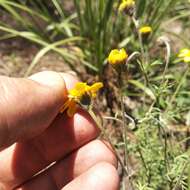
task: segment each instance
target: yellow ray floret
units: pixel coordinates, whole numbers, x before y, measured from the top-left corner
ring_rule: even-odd
[[[77,82],[79,83],[76,83],[75,87],[69,91],[69,97],[77,99],[80,99],[81,95],[82,97],[86,91],[86,90],[88,86],[87,84],[82,82]]]
[[[190,63],[190,49],[186,48],[182,49],[181,49],[178,55],[179,58],[182,58],[185,63]]]
[[[125,50],[126,49],[117,50],[119,49],[115,49],[111,51],[108,57],[108,62],[113,65],[120,64],[125,64],[126,61],[128,57],[128,55]]]
[[[123,0],[120,5],[119,7],[119,11],[124,11],[131,8],[132,7],[134,7],[135,3],[135,1],[133,0]]]
[[[98,90],[103,87],[103,83],[99,82],[96,83],[89,87],[88,92],[89,92],[91,97],[93,98],[96,97],[97,93]]]
[[[152,28],[149,26],[144,26],[140,28],[139,31],[141,34],[148,34],[152,33]]]
[[[80,102],[84,96],[89,96],[87,97],[92,98],[96,97],[98,90],[103,87],[103,83],[100,82],[94,83],[92,86],[86,84],[88,83],[78,82],[73,89],[70,90],[68,96],[68,100],[65,102],[60,111],[62,114],[65,111],[67,111],[67,115],[70,117],[72,117],[76,111],[77,107],[77,104],[80,103]]]

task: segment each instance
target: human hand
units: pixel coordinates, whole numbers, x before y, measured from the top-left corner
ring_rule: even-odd
[[[0,190],[18,189],[19,190],[117,190],[119,181],[116,168],[117,162],[115,156],[105,143],[99,140],[95,140],[99,133],[94,122],[86,111],[79,109],[72,119],[64,114],[58,114],[63,103],[66,98],[67,90],[73,87],[77,80],[69,74],[60,74],[53,72],[42,72],[32,76],[28,79],[19,79],[4,77],[0,76]],[[55,162],[55,164],[49,165]]]

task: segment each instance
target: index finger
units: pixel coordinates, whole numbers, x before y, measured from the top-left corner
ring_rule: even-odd
[[[37,74],[39,79],[42,75],[45,82],[42,83],[42,80],[37,80],[36,75],[34,80],[22,78],[12,78],[0,76],[0,126],[0,150],[10,145],[19,140],[33,137],[39,134],[46,129],[56,116],[59,112],[60,108],[63,104],[64,100],[67,96],[67,92],[63,78],[59,74],[55,72],[44,72]]]

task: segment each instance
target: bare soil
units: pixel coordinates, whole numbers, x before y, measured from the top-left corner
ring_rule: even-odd
[[[34,57],[38,51],[38,47],[34,46],[36,45],[31,45],[31,43],[27,43],[26,41],[19,39],[15,39],[17,40],[8,40],[0,43],[0,75],[4,75],[14,77],[23,77],[25,74],[28,68]],[[61,72],[67,72],[71,70],[69,66],[64,61],[60,56],[55,53],[50,53],[46,55],[45,55],[35,67],[30,74],[46,70],[51,70]]]

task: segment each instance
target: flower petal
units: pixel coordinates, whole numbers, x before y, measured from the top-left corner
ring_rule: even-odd
[[[115,64],[121,64],[125,63],[125,62],[127,59],[128,55],[125,50],[126,49],[122,49],[120,50],[115,49],[111,51],[108,57],[108,61],[109,63],[114,65]]]
[[[67,111],[67,115],[70,117],[71,117],[76,113],[77,105],[75,101],[71,101],[69,107]]]
[[[69,98],[63,105],[60,110],[60,113],[63,113],[69,106],[70,102]]]
[[[140,28],[139,31],[141,34],[148,34],[152,32],[152,28],[149,26],[144,26]]]

